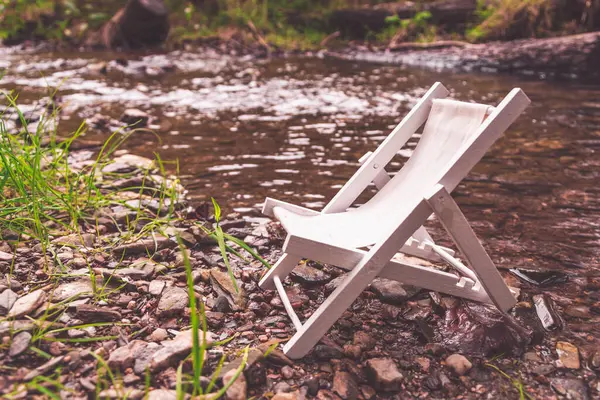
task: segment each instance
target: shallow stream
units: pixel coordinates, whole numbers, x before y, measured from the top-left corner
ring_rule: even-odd
[[[317,209],[323,207],[359,165],[357,160],[366,152],[375,148],[435,81],[442,81],[457,99],[495,105],[514,87],[522,87],[533,103],[453,194],[501,267],[553,268],[587,279],[599,272],[600,244],[600,87],[579,83],[524,80],[507,76],[463,74],[303,57],[267,61],[250,58],[232,58],[207,51],[127,56],[105,53],[42,54],[3,49],[0,67],[8,70],[0,82],[0,89],[17,91],[20,104],[32,104],[56,88],[62,110],[59,132],[74,132],[84,118],[90,122],[84,140],[100,142],[121,125],[119,121],[125,109],[135,108],[149,113],[149,131],[139,130],[125,145],[130,152],[150,157],[157,150],[163,160],[178,160],[180,173],[192,204],[215,196],[227,211],[237,211],[248,217],[259,217],[261,204],[266,195]],[[416,138],[400,153],[389,170],[398,169],[415,146]]]

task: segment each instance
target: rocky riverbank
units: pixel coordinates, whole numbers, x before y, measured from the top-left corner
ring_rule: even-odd
[[[392,64],[441,70],[474,71],[488,73],[502,73],[549,78],[586,79],[597,80],[600,76],[600,32],[543,39],[524,39],[507,42],[493,42],[482,44],[472,44],[461,42],[445,42],[425,44],[403,44],[394,49],[379,49],[375,47],[356,47],[341,51],[331,51],[324,54],[329,57],[340,59]]]
[[[295,332],[276,293],[257,288],[266,266],[237,244],[231,244],[244,258],[231,256],[230,262],[239,291],[229,275],[218,245],[210,234],[217,217],[208,204],[187,204],[175,177],[161,177],[155,161],[126,153],[119,153],[100,167],[92,163],[94,152],[88,148],[69,153],[73,172],[92,165],[102,177],[97,185],[104,197],[116,200],[80,222],[77,233],[52,231],[46,241],[5,230],[0,243],[0,338],[0,393],[6,399],[22,399],[54,393],[66,399],[104,398],[121,399],[177,399],[177,390],[188,387],[178,373],[191,374],[193,342],[189,289],[205,307],[207,353],[200,384],[207,388],[214,374],[216,390],[231,380],[236,370],[245,364],[244,371],[225,392],[228,399],[382,399],[400,396],[439,398],[517,397],[521,392],[533,398],[591,399],[600,392],[600,352],[593,339],[598,321],[596,299],[591,294],[586,304],[544,293],[546,288],[559,287],[568,294],[598,289],[596,277],[569,279],[564,273],[541,270],[516,269],[502,272],[507,282],[519,292],[519,304],[505,317],[489,306],[472,303],[383,279],[375,280],[306,358],[292,361],[281,352],[279,344],[289,339]],[[291,304],[306,319],[344,278],[345,271],[332,266],[306,262],[295,269],[286,285]],[[219,226],[273,263],[279,255],[284,235],[279,225],[267,221],[251,223],[234,213],[220,219]],[[192,271],[186,274],[186,258]],[[175,192],[164,192],[169,187],[175,187]],[[226,362],[218,372],[221,358]],[[239,355],[249,347],[247,356]]]

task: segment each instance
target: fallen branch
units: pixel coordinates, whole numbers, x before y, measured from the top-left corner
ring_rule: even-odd
[[[267,50],[267,54],[270,55],[271,51],[271,49],[269,45],[260,33],[251,20],[248,20],[247,24],[250,30],[257,41]]]
[[[451,40],[447,41],[440,41],[429,43],[412,42],[402,43],[396,44],[387,48],[390,51],[402,51],[425,50],[430,50],[447,48],[452,47],[458,47],[463,48],[472,46],[472,44],[467,42],[459,41],[454,41]]]

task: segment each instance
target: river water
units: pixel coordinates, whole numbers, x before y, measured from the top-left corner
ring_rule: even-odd
[[[434,82],[441,80],[457,99],[495,105],[514,87],[521,87],[533,101],[530,107],[504,135],[453,194],[501,267],[549,268],[569,271],[570,275],[583,277],[597,274],[600,255],[600,87],[576,82],[550,82],[518,79],[509,76],[462,74],[451,71],[434,71],[305,57],[268,60],[222,56],[210,51],[127,56],[105,53],[44,54],[4,49],[0,66],[8,71],[0,82],[0,89],[18,92],[20,104],[33,104],[56,89],[61,108],[59,132],[74,132],[83,119],[90,122],[83,139],[102,142],[116,128],[125,109],[136,108],[150,114],[149,130],[137,131],[124,146],[129,152],[149,156],[158,151],[163,160],[178,161],[178,168],[192,204],[215,196],[227,212],[236,211],[248,217],[258,217],[261,204],[267,195],[319,210],[356,169],[361,155],[374,149]],[[388,170],[397,170],[416,145],[416,137],[398,155]],[[442,231],[433,223],[435,235]]]

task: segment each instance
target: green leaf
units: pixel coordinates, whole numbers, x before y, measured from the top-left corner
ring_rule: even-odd
[[[230,277],[237,293],[239,293],[239,289],[228,258],[226,245],[225,242],[224,234],[221,227],[217,226],[215,230],[215,233],[219,248]]]
[[[214,198],[211,197],[211,198],[215,213],[215,219],[217,223],[220,221],[221,213],[221,209],[219,205]]]
[[[249,253],[256,259],[262,263],[266,268],[270,269],[271,267],[272,266],[257,253],[247,244],[242,240],[226,233],[224,233],[224,237],[228,240],[235,243],[241,247]]]

